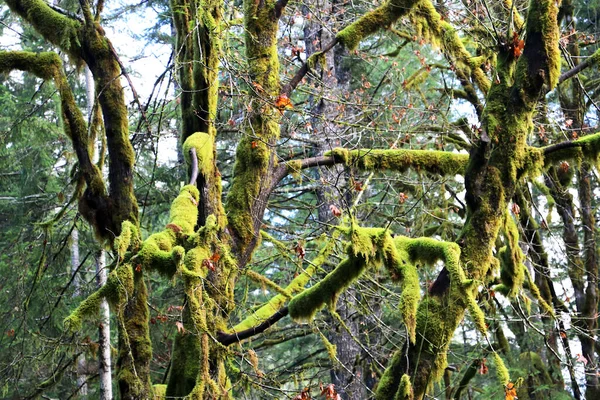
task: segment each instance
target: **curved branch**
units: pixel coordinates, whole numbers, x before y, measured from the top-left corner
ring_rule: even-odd
[[[571,78],[579,73],[585,69],[586,69],[597,64],[600,59],[600,49],[594,52],[591,56],[584,61],[578,64],[573,68],[571,70],[567,71],[560,75],[558,82],[559,84]]]
[[[600,153],[600,133],[595,133],[573,141],[567,141],[540,148],[544,156],[545,165],[566,159],[571,159],[582,155],[588,158],[596,158]]]
[[[7,5],[22,18],[33,26],[45,39],[67,52],[70,56],[76,60],[80,59],[82,55],[82,42],[80,33],[82,24],[70,16],[66,16],[50,7],[44,0],[6,0]]]
[[[196,149],[195,147],[191,147],[189,151],[190,155],[191,167],[191,176],[189,184],[191,185],[195,185],[198,177],[199,172],[198,165],[198,161]]]
[[[261,333],[289,314],[289,311],[287,305],[281,309],[277,311],[270,317],[260,324],[254,327],[238,332],[230,333],[219,332],[216,338],[218,342],[225,346],[238,342],[255,335]]]

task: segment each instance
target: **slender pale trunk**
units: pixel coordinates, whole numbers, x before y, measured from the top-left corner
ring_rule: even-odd
[[[111,362],[110,345],[110,315],[108,303],[106,299],[102,299],[100,304],[99,333],[98,339],[99,349],[98,355],[99,359],[100,400],[112,400],[112,389]],[[85,67],[86,93],[88,120],[92,122],[95,97],[95,92],[93,76],[89,68]],[[104,249],[99,249],[95,256],[96,264],[96,271],[97,287],[100,288],[105,285],[107,280],[106,257]]]
[[[80,261],[79,252],[79,233],[76,227],[71,231],[71,270],[75,277],[73,281],[74,291],[73,296],[76,297],[80,296],[81,292],[81,281],[78,270]],[[77,357],[76,368],[76,383],[78,390],[78,394],[81,396],[86,396],[88,391],[86,382],[87,378],[86,373],[86,363],[85,356],[82,354]]]
[[[111,400],[113,396],[112,391],[111,360],[110,335],[110,316],[108,302],[104,298],[100,305],[99,344],[99,366],[100,388],[100,400]],[[96,260],[97,284],[99,288],[105,285],[107,280],[107,271],[105,257],[105,251],[101,248],[96,255]]]

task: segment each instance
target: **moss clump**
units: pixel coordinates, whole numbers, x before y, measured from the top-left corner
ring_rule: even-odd
[[[338,363],[337,352],[337,346],[332,344],[322,332],[319,332],[319,335],[324,345],[330,359],[330,360],[334,366]]]
[[[202,132],[196,132],[188,137],[183,144],[183,153],[186,161],[190,166],[191,162],[191,156],[190,151],[193,147],[195,149],[197,158],[199,171],[205,176],[212,172],[214,160],[214,146],[213,141],[209,134]]]
[[[464,174],[467,163],[469,158],[468,154],[429,150],[379,150],[369,149],[357,150],[335,149],[328,154],[332,156],[337,160],[346,164],[354,166],[361,169],[378,171],[383,170],[390,170],[403,172],[411,168],[417,171],[424,171],[443,176],[460,174]]]
[[[418,1],[409,16],[413,24],[416,28],[418,36],[441,48],[447,58],[456,63],[455,67],[457,67],[464,76],[472,76],[480,89],[486,94],[492,85],[480,66],[485,62],[485,57],[473,57],[466,48],[462,40],[453,26],[448,22],[443,20],[431,1]]]
[[[414,394],[410,380],[410,376],[403,374],[395,398],[394,396],[394,400],[414,400]]]
[[[81,45],[82,41],[82,25],[76,20],[52,10],[44,0],[7,0],[6,2],[10,9],[15,12],[34,27],[44,38],[68,53],[71,58],[74,62],[78,63],[82,55]]]
[[[166,396],[167,385],[163,384],[156,384],[154,385],[153,386],[153,400],[163,400],[167,397]]]
[[[341,233],[336,229],[330,237],[319,253],[306,269],[291,281],[284,290],[292,295],[303,291],[305,286],[317,269],[322,266],[331,254],[334,248],[335,242]],[[283,306],[288,299],[286,295],[282,294],[278,294],[240,323],[228,331],[228,333],[239,332],[257,326],[283,307]]]
[[[124,221],[121,229],[121,233],[118,237],[114,239],[113,246],[115,249],[120,260],[123,260],[127,251],[131,249],[136,250],[138,249],[141,243],[137,227],[128,221]]]
[[[389,400],[394,398],[398,392],[398,387],[399,389],[401,379],[404,378],[404,371],[401,370],[402,358],[404,355],[400,350],[395,352],[377,386],[377,389],[375,393],[375,400]]]
[[[458,290],[466,296],[464,291],[473,285],[467,285],[460,263],[460,250],[456,244],[425,238],[412,239],[403,237],[392,238],[388,230],[381,228],[361,228],[354,224],[345,230],[350,237],[350,243],[347,250],[348,257],[323,279],[313,286],[293,298],[289,305],[290,317],[299,320],[311,320],[317,311],[327,304],[334,309],[338,295],[362,274],[368,266],[377,266],[384,265],[390,272],[393,278],[402,280],[402,291],[399,306],[412,343],[416,341],[417,310],[420,294],[419,280],[416,268],[417,262],[434,264],[437,260],[443,260],[449,270],[452,279],[457,285]]]
[[[519,234],[518,229],[511,215],[506,212],[504,219],[504,232],[507,243],[499,252],[498,256],[501,262],[501,275],[502,283],[508,292],[507,295],[510,297],[514,297],[522,287],[525,277],[525,267],[523,263],[524,256],[518,242],[519,240]]]
[[[180,228],[183,233],[188,235],[193,233],[197,221],[198,211],[199,191],[194,185],[186,185],[180,190],[180,194],[178,196],[172,203],[170,213],[170,224],[173,224]]]

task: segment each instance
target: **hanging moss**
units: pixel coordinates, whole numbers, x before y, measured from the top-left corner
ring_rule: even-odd
[[[319,335],[323,343],[328,354],[329,358],[332,363],[332,365],[337,365],[339,361],[338,362],[337,353],[337,346],[332,344],[323,333],[319,331]]]
[[[390,170],[404,172],[410,168],[419,171],[424,171],[443,176],[460,174],[464,174],[467,163],[469,158],[468,154],[445,152],[447,151],[421,150],[381,150],[369,149],[357,150],[335,149],[325,155],[331,155],[339,162],[354,166],[361,169],[378,171],[385,170]]]
[[[103,299],[106,299],[113,308],[120,307],[134,291],[134,282],[133,269],[130,264],[122,264],[108,275],[107,283],[79,304],[79,305],[64,321],[64,325],[67,330],[71,332],[76,332],[80,330],[84,321],[97,319],[99,315],[100,305]]]
[[[139,232],[135,225],[128,221],[124,221],[121,229],[121,233],[118,237],[114,239],[113,246],[115,249],[120,260],[123,260],[127,251],[131,249],[135,251],[139,248],[141,242]]]
[[[507,243],[499,252],[498,257],[501,261],[501,273],[502,285],[501,292],[508,290],[507,296],[514,297],[522,287],[525,277],[525,271],[526,267],[523,264],[524,256],[519,245],[519,234],[518,229],[511,215],[506,213],[504,219],[504,232]]]
[[[153,385],[153,400],[165,400],[166,396],[166,393],[167,385],[163,384],[157,384]]]
[[[403,374],[401,378],[399,387],[394,400],[414,400],[414,394],[410,380],[410,376]]]
[[[343,261],[330,273],[315,285],[294,297],[289,304],[289,313],[292,318],[299,321],[309,321],[313,319],[315,314],[324,306],[327,305],[334,309],[339,294],[363,273],[367,265],[365,259],[362,257],[351,256]]]
[[[173,224],[181,228],[182,233],[189,235],[193,233],[197,221],[199,194],[198,189],[192,185],[186,185],[180,190],[180,194],[178,196],[172,203],[170,213],[170,224]]]
[[[405,375],[401,368],[401,359],[405,356],[401,350],[397,350],[394,354],[387,367],[384,373],[377,384],[375,400],[387,400],[394,399],[395,396],[400,393],[399,389],[401,382]]]
[[[428,41],[433,45],[441,48],[447,58],[456,63],[456,67],[460,68],[463,72],[465,76],[472,76],[480,89],[484,94],[489,91],[491,84],[488,78],[481,67],[486,62],[485,57],[474,57],[469,53],[454,27],[447,21],[443,20],[430,0],[419,0],[409,15],[413,24],[416,28],[418,36]]]
[[[528,268],[524,268],[527,279],[527,285],[529,290],[537,301],[538,301],[540,308],[554,318],[555,318],[554,310],[542,296],[540,290],[534,281]]]
[[[254,281],[264,286],[272,289],[276,292],[279,293],[288,299],[292,297],[291,293],[263,275],[257,273],[251,270],[247,270],[246,275]]]
[[[510,383],[510,378],[508,370],[499,354],[495,352],[493,352],[494,363],[496,367],[496,371],[497,377],[500,383],[504,386],[508,385],[509,381]]]

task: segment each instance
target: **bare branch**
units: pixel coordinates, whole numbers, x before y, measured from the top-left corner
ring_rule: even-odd
[[[197,180],[199,171],[198,166],[198,160],[196,151],[195,147],[191,147],[189,153],[190,151],[190,157],[192,166],[190,182],[189,184],[191,185],[195,185]]]

